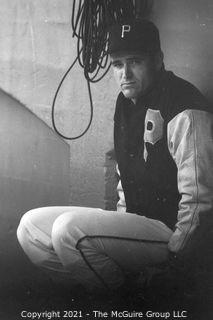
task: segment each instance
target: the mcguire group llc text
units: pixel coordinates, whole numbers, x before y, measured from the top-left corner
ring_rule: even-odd
[[[128,319],[132,318],[137,319],[135,318],[152,319],[186,319],[188,316],[186,310],[175,310],[171,312],[167,311],[161,312],[156,312],[149,310],[144,312],[140,311],[126,311],[128,310],[119,311],[113,310],[109,312],[109,311],[94,310],[90,312],[84,312],[79,310],[75,310],[55,311],[47,311],[39,312],[22,310],[21,315],[21,319],[28,319],[38,320],[47,319],[49,320],[54,319],[81,319],[79,318],[86,319],[90,319],[91,315],[95,319],[111,319],[115,318],[120,319],[124,318]]]

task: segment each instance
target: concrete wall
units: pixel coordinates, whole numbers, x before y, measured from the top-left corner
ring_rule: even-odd
[[[161,35],[161,40],[165,58],[165,62],[167,69],[173,70],[178,75],[190,81],[194,84],[213,102],[213,17],[213,2],[210,0],[155,0],[153,9],[152,18],[159,27]]]
[[[25,273],[27,264],[26,264],[23,253],[17,241],[16,232],[21,216],[27,211],[35,207],[51,206],[58,205],[68,205],[69,201],[69,146],[52,131],[47,125],[21,104],[17,101],[0,90],[0,108],[1,112],[0,121],[0,148],[1,152],[0,161],[0,260],[0,286],[2,289],[2,284],[9,281],[17,282],[17,278],[21,279]]]
[[[70,22],[72,6],[72,0],[0,0],[0,87],[11,93],[42,119],[51,127],[51,105],[54,94],[61,78],[76,56],[76,42],[71,36],[72,32]],[[212,55],[212,30],[213,9],[212,0],[155,0],[152,18],[159,26],[161,33],[162,45],[165,55],[165,62],[168,69],[172,69],[179,75],[193,82],[211,99],[213,98],[212,66],[213,62]],[[110,73],[102,81],[92,87],[94,106],[94,118],[91,128],[87,134],[79,140],[70,143],[70,203],[76,205],[104,207],[104,169],[105,154],[112,146],[112,135],[114,104],[117,92],[115,84]],[[89,102],[86,84],[81,68],[77,64],[62,86],[56,105],[56,121],[58,126],[64,134],[71,135],[79,134],[86,126],[89,116]]]
[[[76,42],[71,36],[72,32],[70,23],[72,4],[71,0],[0,0],[0,19],[1,23],[0,34],[0,87],[16,97],[51,127],[51,104],[56,89],[63,75],[76,56]],[[115,89],[109,74],[102,82],[92,87],[94,102],[94,118],[91,129],[86,136],[79,140],[71,143],[70,164],[71,164],[70,175],[71,186],[69,203],[104,207],[104,172],[103,167],[106,153],[112,146],[112,123],[115,93]],[[79,134],[85,127],[89,119],[89,101],[86,83],[81,68],[77,65],[63,84],[56,105],[56,123],[60,130],[68,136]]]

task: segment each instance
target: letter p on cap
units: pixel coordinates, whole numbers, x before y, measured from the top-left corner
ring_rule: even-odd
[[[121,37],[124,38],[125,31],[126,32],[130,32],[131,28],[130,25],[122,25],[122,32]]]

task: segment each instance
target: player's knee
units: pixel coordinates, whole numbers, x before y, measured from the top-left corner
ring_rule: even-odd
[[[29,238],[30,232],[30,227],[33,223],[34,215],[35,217],[36,211],[38,209],[34,209],[25,213],[22,217],[20,221],[19,225],[17,229],[17,237],[19,241],[19,242],[23,247],[23,245],[27,240]]]
[[[70,247],[76,248],[75,247],[76,245],[79,239],[80,239],[85,236],[83,224],[84,226],[85,224],[86,215],[84,212],[83,215],[80,211],[73,208],[58,217],[55,221],[53,225],[52,232],[52,242],[55,249],[60,249],[66,243],[68,243]]]

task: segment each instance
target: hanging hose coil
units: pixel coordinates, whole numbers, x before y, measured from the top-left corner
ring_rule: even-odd
[[[52,122],[54,130],[63,138],[69,140],[74,140],[83,136],[89,129],[92,122],[93,114],[93,104],[90,83],[95,83],[101,80],[107,73],[109,71],[110,65],[109,57],[107,53],[108,41],[108,30],[110,26],[116,23],[121,23],[127,20],[141,17],[146,15],[150,11],[153,1],[145,0],[73,0],[71,22],[73,33],[73,37],[77,37],[77,56],[72,64],[66,72],[60,82],[55,94],[52,105]],[[59,131],[56,126],[54,112],[55,114],[55,106],[58,94],[63,83],[69,73],[77,61],[84,71],[84,75],[87,81],[90,104],[90,117],[89,122],[85,130],[79,135],[75,137],[67,137],[61,133]]]

